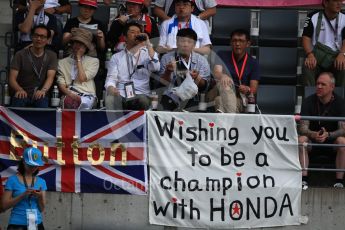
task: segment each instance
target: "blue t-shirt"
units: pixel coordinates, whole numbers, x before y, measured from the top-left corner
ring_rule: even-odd
[[[42,223],[42,218],[40,210],[39,212],[38,198],[34,196],[28,197],[23,199],[13,207],[10,218],[9,223],[10,224],[23,225],[27,225],[26,210],[29,209],[35,209],[37,213],[37,217],[36,224]],[[19,179],[17,175],[12,175],[14,176],[9,177],[6,183],[5,188],[6,191],[12,191],[12,197],[16,197],[25,192],[26,188],[24,184]],[[45,180],[39,177],[35,177],[35,182],[33,187],[35,190],[39,190],[46,191],[47,189]],[[31,208],[30,206],[31,203]]]

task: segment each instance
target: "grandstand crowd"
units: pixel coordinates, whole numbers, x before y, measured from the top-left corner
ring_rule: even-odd
[[[156,0],[152,9],[150,0],[126,0],[118,10],[118,15],[109,21],[109,25],[93,17],[98,7],[97,0],[79,0],[79,14],[75,17],[70,17],[64,24],[62,14],[71,14],[71,3],[67,0],[15,0],[16,13],[15,18],[15,28],[19,31],[15,46],[16,52],[11,63],[8,82],[11,107],[33,107],[46,108],[52,106],[67,109],[147,110],[180,111],[197,111],[227,113],[255,113],[255,97],[258,92],[260,79],[260,64],[248,51],[251,46],[251,35],[245,28],[233,28],[228,38],[231,50],[219,53],[215,58],[211,58],[212,44],[209,32],[209,19],[216,14],[216,0]],[[334,93],[335,87],[345,87],[345,15],[341,12],[342,0],[322,0],[322,9],[311,13],[306,18],[302,39],[302,45],[305,56],[303,67],[303,86],[315,86],[315,93],[303,100],[301,115],[314,116],[345,117],[344,96]],[[315,142],[320,143],[345,144],[345,125],[340,121],[301,121],[299,143]],[[345,169],[345,151],[343,146],[337,150],[336,169]],[[303,167],[308,168],[309,161],[308,154],[309,148],[300,147],[300,160]],[[343,187],[343,172],[337,172],[334,187]],[[306,188],[308,184],[307,171],[303,171],[303,184]]]

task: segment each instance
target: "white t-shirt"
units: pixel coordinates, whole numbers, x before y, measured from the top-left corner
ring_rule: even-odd
[[[315,12],[308,15],[305,22],[304,28],[303,35],[312,38],[312,44],[315,45],[317,41],[316,40],[316,29],[319,13],[323,14],[323,19],[322,17],[320,32],[318,40],[321,43],[329,47],[334,51],[338,51],[341,49],[343,40],[345,36],[344,37],[345,31],[345,16],[343,13],[339,13],[338,26],[337,35],[337,39],[335,39],[335,33],[334,33],[336,26],[336,18],[332,20],[328,21],[328,20],[323,13],[323,11]]]
[[[163,47],[167,47],[168,46],[171,48],[176,48],[176,36],[179,29],[178,22],[176,15],[174,15],[171,19],[167,20],[164,21],[161,26],[160,32],[160,36],[159,45]],[[194,30],[197,34],[198,40],[197,38],[196,46],[194,47],[199,48],[207,45],[211,45],[211,41],[208,33],[208,29],[205,23],[194,15],[191,15],[191,21],[188,25],[188,27]],[[187,26],[186,23],[181,23],[181,28],[185,28]]]

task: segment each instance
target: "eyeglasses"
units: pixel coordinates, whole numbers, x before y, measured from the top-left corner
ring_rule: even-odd
[[[46,35],[42,35],[35,33],[32,35],[32,38],[36,39],[40,38],[42,40],[47,39],[47,36]]]

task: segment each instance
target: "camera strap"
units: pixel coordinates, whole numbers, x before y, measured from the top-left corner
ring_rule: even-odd
[[[173,80],[174,81],[174,85],[177,86],[181,85],[186,76],[185,75],[185,74],[188,70],[191,71],[192,66],[192,52],[189,57],[188,64],[175,50],[175,59],[177,62],[176,68],[177,67],[176,73]],[[183,72],[183,76],[182,74]]]
[[[334,95],[332,93],[332,96],[329,102],[325,104],[322,104],[318,97],[316,97],[316,104],[317,112],[318,116],[322,117],[327,116],[335,99]],[[321,127],[321,121],[319,120],[318,122]]]

